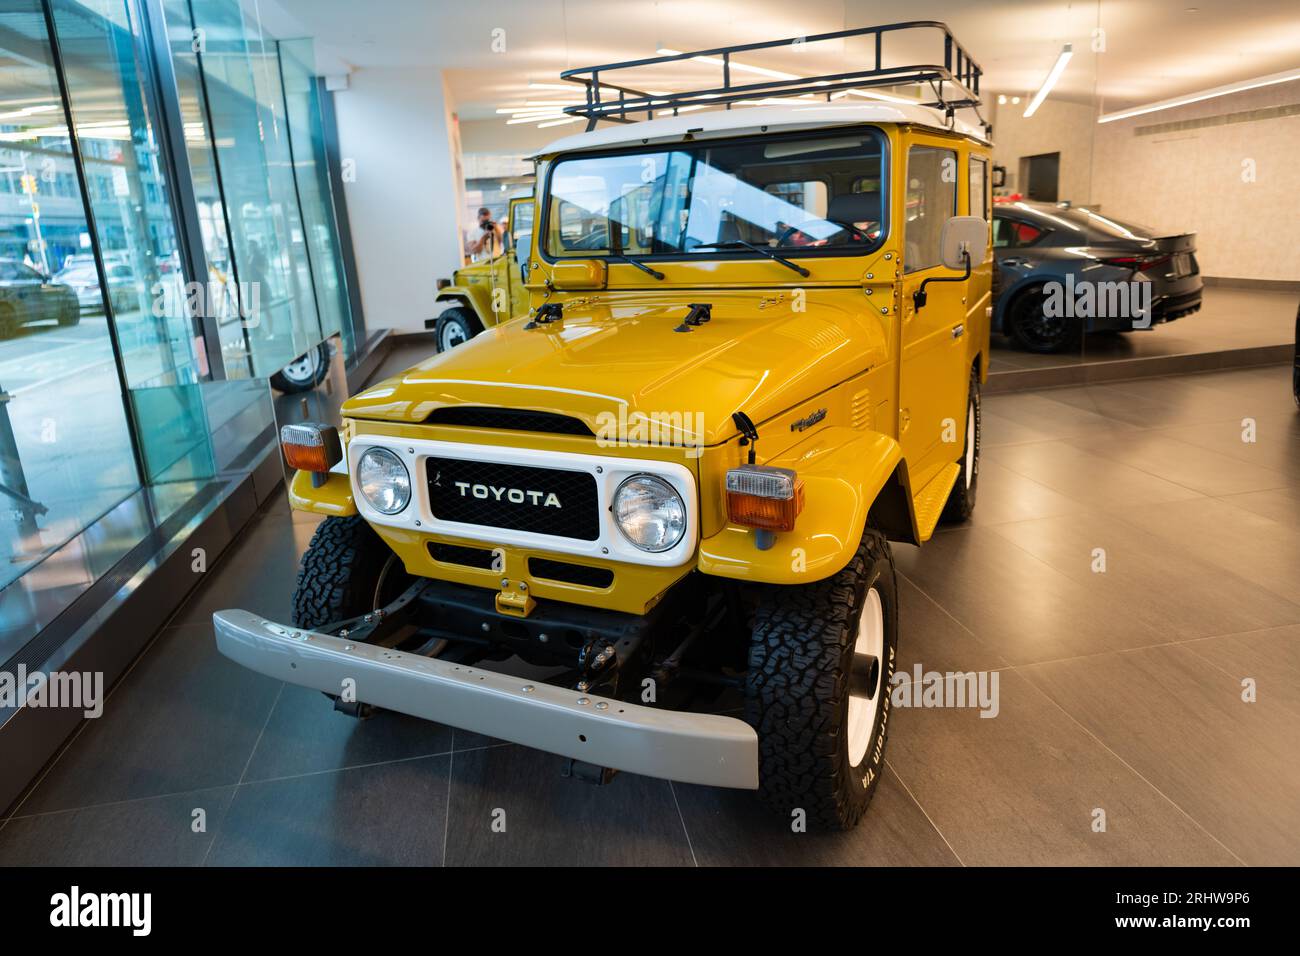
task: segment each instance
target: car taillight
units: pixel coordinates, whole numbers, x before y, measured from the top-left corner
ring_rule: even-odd
[[[1100,260],[1104,264],[1131,269],[1142,272],[1148,271],[1169,262],[1172,257],[1167,254],[1160,255],[1134,255],[1104,258]]]
[[[338,430],[333,426],[310,422],[284,425],[281,430],[281,446],[286,460],[290,467],[322,476],[342,459],[342,448]]]
[[[753,464],[747,464],[727,471],[726,484],[728,518],[731,523],[771,531],[791,531],[804,505],[804,485],[793,470]]]

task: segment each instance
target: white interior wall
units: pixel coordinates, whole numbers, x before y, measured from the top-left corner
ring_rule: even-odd
[[[1028,120],[1023,117],[1027,97],[1020,105],[992,103],[990,114],[994,129],[994,162],[1007,167],[1007,187],[1013,192],[1024,192],[1024,184],[1019,182],[1020,158],[1055,152],[1060,152],[1058,198],[1080,204],[1091,203],[1093,166],[1091,140],[1096,113],[1092,105],[1048,98]]]
[[[348,89],[334,93],[339,133],[340,158],[345,167],[344,185],[363,306],[368,327],[423,332],[425,319],[435,315],[436,278],[447,277],[462,263],[461,197],[464,183],[456,118],[440,71],[430,68],[358,69],[350,75]],[[353,174],[350,180],[346,168],[350,160]]]
[[[1096,126],[1094,161],[1094,197],[1103,211],[1162,229],[1197,232],[1198,258],[1204,275],[1220,277],[1300,281],[1300,233],[1295,226],[1300,213],[1300,116],[1296,115],[1137,135],[1137,128],[1300,103],[1300,83],[1255,90]],[[1243,174],[1253,168],[1253,179]]]

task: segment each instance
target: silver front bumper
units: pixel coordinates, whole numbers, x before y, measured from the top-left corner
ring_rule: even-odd
[[[214,613],[217,644],[222,654],[251,669],[287,682],[336,694],[351,685],[357,701],[614,769],[681,782],[745,789],[758,788],[758,740],[752,727],[737,718],[670,711],[603,698],[541,683],[277,624],[241,609]]]

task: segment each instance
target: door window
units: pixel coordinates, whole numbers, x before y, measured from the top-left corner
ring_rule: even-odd
[[[908,158],[904,237],[905,241],[905,272],[913,272],[941,265],[941,233],[945,221],[956,213],[957,153],[952,150],[919,145],[910,147]]]

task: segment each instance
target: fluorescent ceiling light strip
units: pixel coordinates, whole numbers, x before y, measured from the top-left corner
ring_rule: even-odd
[[[1300,80],[1300,69],[1294,69],[1221,86],[1099,116],[1098,123],[1105,123],[1190,104],[1230,94],[1293,81]]]
[[[801,77],[797,75],[746,64],[730,60],[730,70],[752,73],[777,79],[790,80],[800,79]],[[705,56],[693,56],[691,60],[721,67],[725,62],[720,58]],[[659,55],[668,56],[680,55],[682,51],[665,48],[661,48],[656,51]]]
[[[544,122],[537,123],[538,128],[544,128],[567,124],[578,121],[579,117],[565,117],[567,118],[551,120]]]
[[[1028,118],[1033,115],[1055,85],[1073,54],[1071,44],[1066,44],[1062,49],[1055,63],[1043,83],[1026,108],[1023,114],[1024,118]]]

